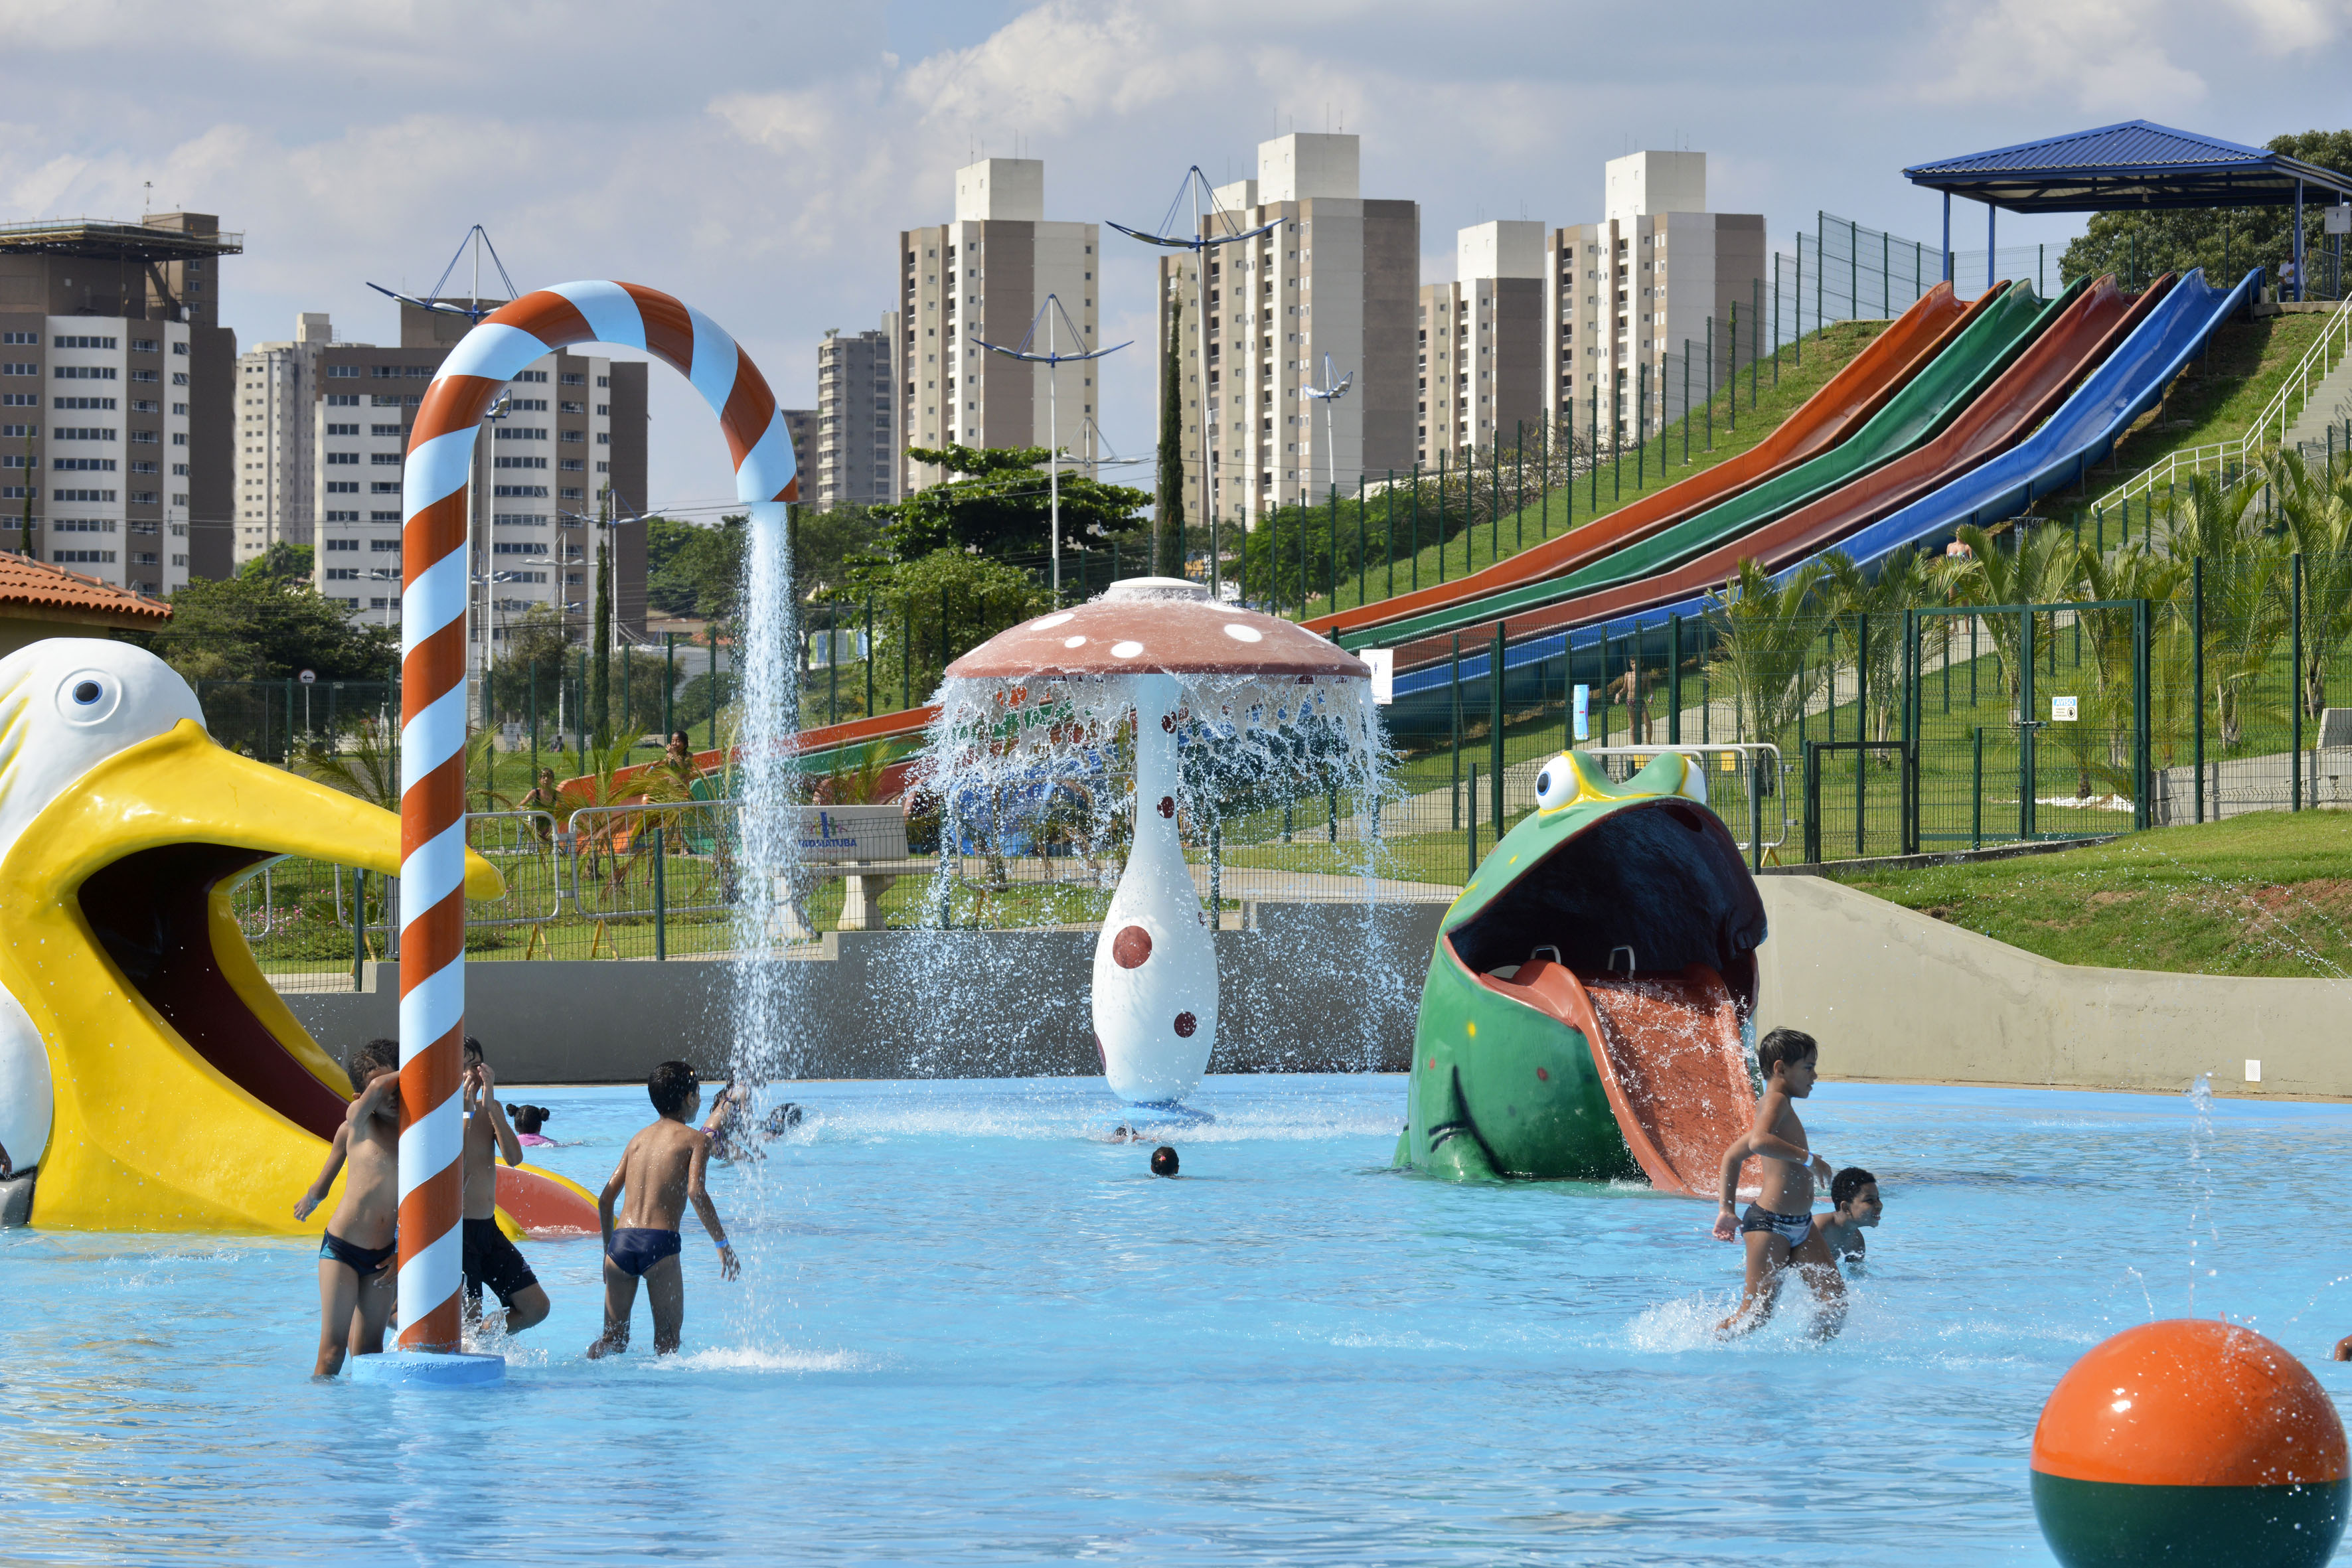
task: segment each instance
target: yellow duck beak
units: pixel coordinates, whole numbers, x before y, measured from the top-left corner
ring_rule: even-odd
[[[291,1205],[316,1174],[352,1091],[344,1072],[313,1042],[260,972],[233,918],[233,888],[272,857],[299,856],[396,875],[400,858],[399,818],[364,801],[223,750],[196,723],[185,720],[104,758],[47,803],[0,859],[0,909],[8,914],[7,940],[0,942],[0,984],[23,1005],[47,1051],[54,1117],[35,1193],[34,1224],[71,1229],[318,1232],[332,1209],[322,1205],[307,1224],[294,1221]],[[504,886],[497,868],[469,850],[465,884],[469,898],[498,897]]]

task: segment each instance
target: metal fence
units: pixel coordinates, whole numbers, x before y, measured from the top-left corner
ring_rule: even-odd
[[[1943,247],[1818,211],[1813,232],[1798,231],[1794,253],[1776,252],[1772,258],[1770,315],[1774,334],[1767,345],[1784,344],[1835,321],[1890,319],[1902,313],[1946,276]],[[1951,258],[1955,291],[1963,299],[1973,298],[2001,279],[2030,282],[2046,298],[2058,276],[2058,259],[2044,243],[2000,247],[1990,254],[1984,249],[1954,248]]]

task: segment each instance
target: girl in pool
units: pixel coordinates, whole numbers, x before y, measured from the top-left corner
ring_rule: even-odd
[[[523,1105],[511,1105],[507,1108],[520,1142],[526,1147],[557,1146],[555,1141],[543,1135],[541,1130],[553,1113],[549,1108]]]

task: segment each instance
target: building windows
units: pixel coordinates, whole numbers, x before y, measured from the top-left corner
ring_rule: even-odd
[[[37,344],[39,335],[34,332],[11,331],[0,333],[0,344],[30,346]]]
[[[0,363],[0,375],[37,375],[38,368],[36,363]]]
[[[584,464],[583,459],[567,458],[561,460],[560,467],[563,472],[584,472]]]
[[[328,422],[323,432],[329,437],[356,437],[360,431],[358,426],[353,423]],[[328,460],[331,462],[338,460],[339,457],[355,458],[355,454],[329,454]]]
[[[152,461],[133,461],[130,467],[130,471],[135,475],[156,475],[159,471],[159,465]]]
[[[376,510],[370,512],[370,521],[377,523],[388,523],[398,524],[404,521],[401,513],[395,510]],[[356,514],[353,514],[352,521],[356,521]]]
[[[371,426],[371,435],[378,438],[386,437],[398,438],[402,434],[402,426],[396,424],[375,424]],[[355,426],[350,433],[356,434]]]
[[[546,486],[498,484],[494,486],[494,494],[497,498],[536,499],[545,499],[549,493]]]
[[[510,380],[516,384],[544,384],[548,379],[547,372],[539,370],[525,370],[517,373]]]
[[[324,578],[329,582],[350,581],[357,581],[360,576],[360,569],[356,567],[326,567],[323,572]]]
[[[329,466],[357,466],[360,454],[352,451],[330,451],[324,455],[324,462]],[[345,426],[339,432],[335,426],[330,426],[330,435],[356,430],[352,426]]]
[[[495,438],[499,440],[536,441],[545,441],[548,437],[548,429],[543,427],[510,426],[499,426],[496,428]]]
[[[378,480],[370,483],[370,493],[376,495],[387,495],[397,496],[402,493],[402,482],[397,480],[389,481]]]
[[[352,364],[329,364],[324,371],[327,379],[349,379],[357,378],[359,374],[359,367]]]
[[[548,460],[545,457],[510,456],[500,455],[494,458],[494,466],[499,469],[544,469],[548,468]]]
[[[116,438],[116,431],[110,427],[60,426],[52,429],[52,438],[62,440],[111,441]]]
[[[134,353],[154,353],[161,351],[157,340],[134,338],[131,340],[130,350]]]
[[[52,458],[52,469],[72,471],[112,472],[117,470],[117,461],[111,458]]]
[[[326,398],[326,402],[330,407],[356,407],[359,403],[359,395],[355,394],[329,394]],[[352,426],[344,433],[356,434],[356,426]]]
[[[370,462],[372,466],[382,467],[400,467],[403,461],[402,455],[396,452],[379,452],[370,454]]]
[[[53,346],[57,348],[82,348],[113,350],[119,345],[115,337],[69,334],[59,334],[54,338]]]
[[[541,398],[510,398],[508,405],[512,412],[531,412],[545,413],[549,407],[548,400]]]
[[[396,538],[372,538],[369,542],[371,552],[374,553],[396,552],[402,550],[403,541]]]
[[[348,538],[328,538],[324,542],[324,550],[328,552],[356,552],[359,543],[358,540]]]
[[[357,481],[337,480],[330,480],[325,483],[326,491],[330,494],[357,494],[359,487]]]
[[[563,400],[559,403],[559,411],[565,414],[584,415],[587,411],[585,404],[578,401]],[[567,377],[567,384],[574,384]]]
[[[55,366],[53,370],[53,378],[63,380],[95,380],[112,381],[118,379],[116,368],[111,366]]]
[[[116,559],[116,552],[110,550],[53,550],[51,559],[53,563],[68,564],[86,564],[112,563]]]
[[[582,373],[563,373],[561,377],[561,384],[567,386],[585,386],[585,374]]]

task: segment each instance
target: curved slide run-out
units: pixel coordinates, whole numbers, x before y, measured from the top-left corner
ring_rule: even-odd
[[[1937,284],[1756,447],[1604,516],[1465,577],[1304,622],[1326,637],[1431,612],[1527,583],[1559,576],[1776,478],[1849,437],[1929,363],[1990,302],[1991,295],[1962,305],[1946,282]]]
[[[1829,548],[1840,548],[1859,563],[1869,564],[1900,549],[1938,543],[1963,522],[2003,521],[2042,495],[2075,483],[2163,394],[2216,328],[2242,308],[2258,272],[2225,291],[2193,272],[2169,287],[2152,287],[2116,320],[2113,301],[2096,289],[2084,293],[2051,330],[2042,351],[2024,356],[1979,400],[1983,407],[1948,430],[1948,448],[1931,444],[1915,456],[1952,461],[1932,482],[1915,473],[1865,479],[1818,504],[1802,523],[1745,537],[1658,577],[1573,599],[1507,623],[1515,666],[1559,656],[1562,642],[1523,634],[1632,620],[1655,626],[1671,615],[1699,616],[1742,559],[1757,559],[1780,576]],[[1431,637],[1400,652],[1399,700],[1451,684],[1448,645]],[[1487,655],[1484,647],[1461,660],[1464,679],[1484,678]],[[2043,418],[2054,391],[2078,379],[2081,384]],[[1475,629],[1491,637],[1489,623]]]
[[[1918,447],[1979,399],[1979,395],[2063,310],[2062,303],[2042,301],[2031,289],[2017,286],[1991,294],[1960,332],[1849,439],[1729,500],[1631,543],[1562,578],[1527,584],[1433,614],[1341,637],[1343,647],[1383,641],[1394,646],[1557,604],[1617,584],[1650,577],[1717,544],[1746,535],[1775,517],[1830,495]]]

